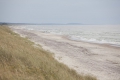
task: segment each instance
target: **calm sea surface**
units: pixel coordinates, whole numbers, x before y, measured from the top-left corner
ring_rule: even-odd
[[[96,43],[106,43],[117,46],[120,46],[120,25],[26,25],[28,26],[24,25],[26,26],[19,26],[22,28],[30,30],[34,30],[41,31],[41,32],[54,34],[60,35],[64,35],[68,36],[69,39],[75,40],[79,41],[79,40]]]

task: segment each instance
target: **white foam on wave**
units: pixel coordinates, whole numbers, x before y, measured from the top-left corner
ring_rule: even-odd
[[[108,40],[102,39],[101,40],[99,39],[100,40],[93,38],[86,38],[78,36],[72,36],[74,35],[67,37],[72,40],[78,41],[82,41],[94,43],[105,44],[110,44],[114,46],[120,47],[120,43],[118,42],[106,41]]]

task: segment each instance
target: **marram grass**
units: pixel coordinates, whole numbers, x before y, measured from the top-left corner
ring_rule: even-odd
[[[25,38],[20,37],[19,35],[13,32],[7,27],[4,25],[5,26],[0,26],[0,80],[96,80],[96,78],[89,76],[81,75],[77,74],[74,70],[70,69],[65,65],[61,63],[60,63],[54,59],[51,53],[44,50],[40,47],[34,47],[34,43]]]

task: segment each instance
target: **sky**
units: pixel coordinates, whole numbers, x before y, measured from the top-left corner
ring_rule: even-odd
[[[90,24],[120,24],[120,0],[0,0],[0,22],[4,22],[19,23],[73,23]]]

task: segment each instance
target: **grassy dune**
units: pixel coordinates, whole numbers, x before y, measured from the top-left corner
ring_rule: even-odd
[[[35,47],[33,42],[29,41],[27,38],[23,38],[21,37],[17,34],[11,31],[8,27],[4,26],[0,26],[0,80],[96,80],[96,79],[90,76],[80,75],[77,74],[74,70],[70,69],[66,66],[63,64],[58,62],[53,58],[52,54],[44,50],[39,46],[40,47]]]

